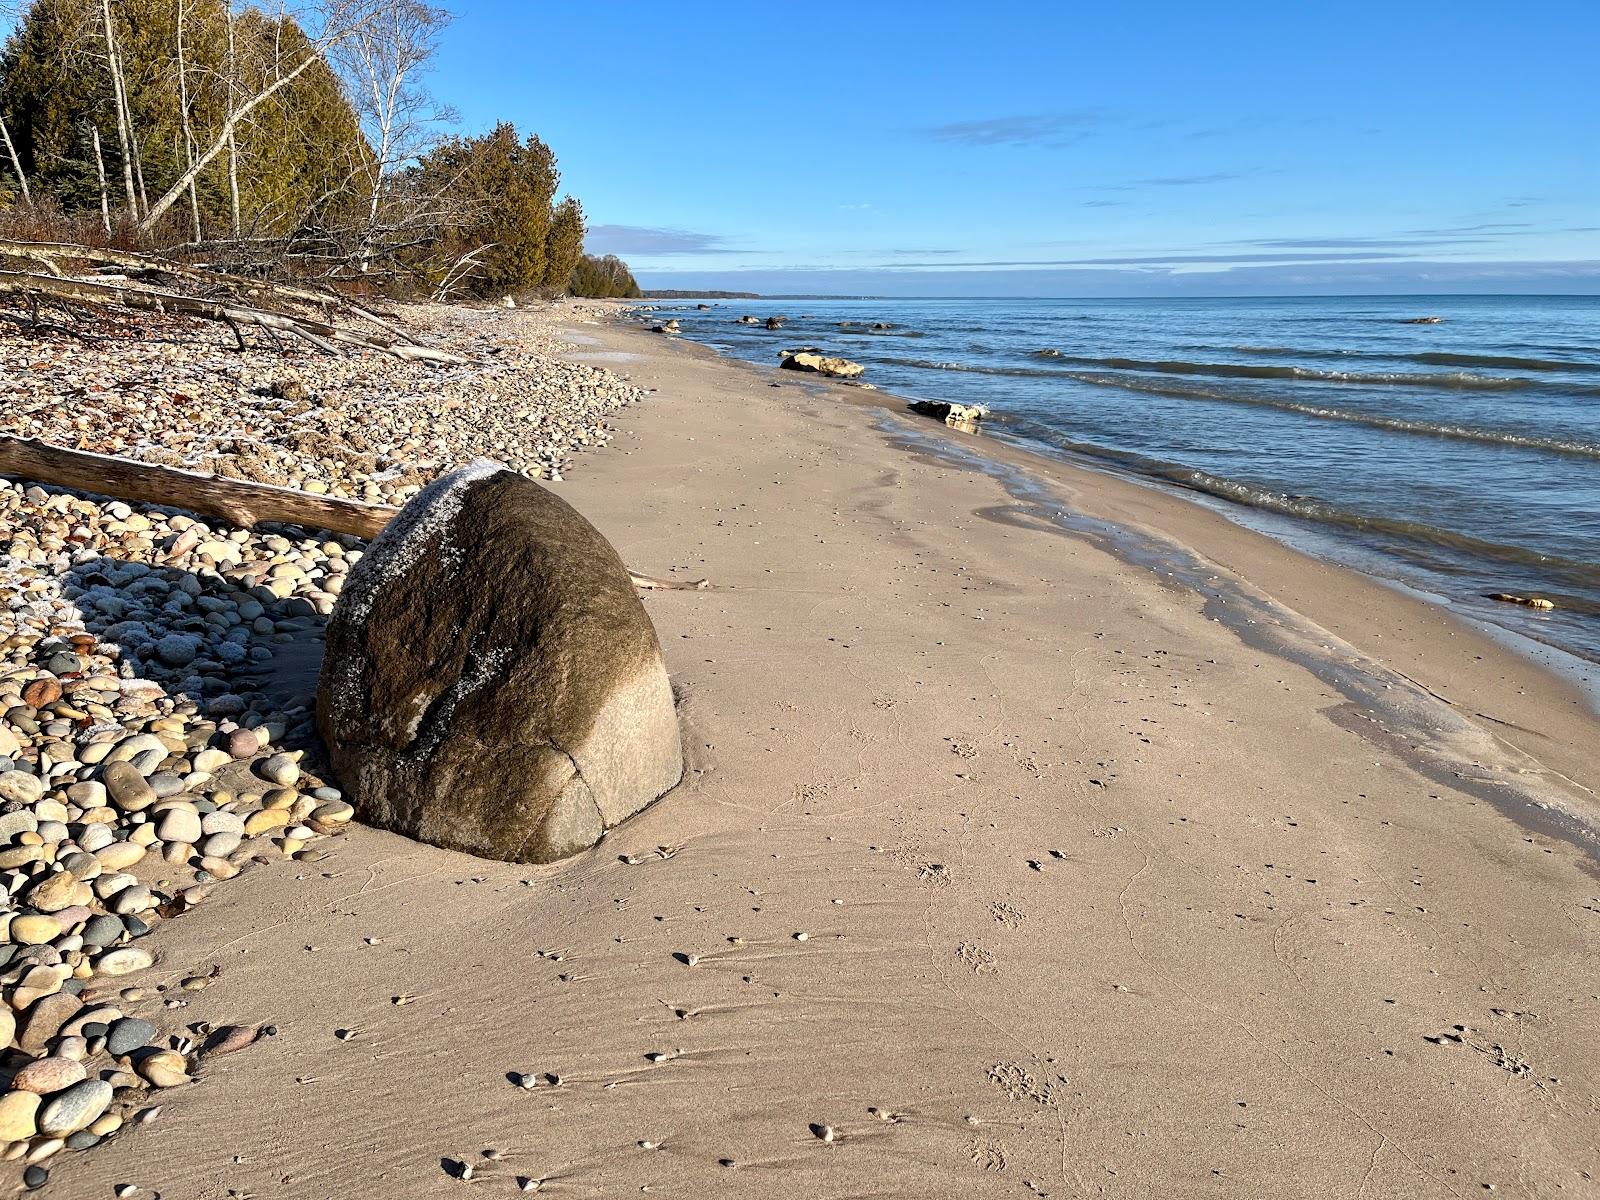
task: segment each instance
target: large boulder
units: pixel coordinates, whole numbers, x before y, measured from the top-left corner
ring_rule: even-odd
[[[504,861],[545,863],[579,852],[673,787],[683,774],[681,746],[673,699],[655,632],[616,550],[578,512],[544,487],[494,464],[479,463],[440,479],[415,496],[374,541],[350,574],[328,625],[316,714],[333,766],[361,820],[432,844]]]
[[[862,365],[843,358],[825,356],[818,353],[803,350],[789,354],[781,361],[780,366],[785,369],[822,374],[834,377],[852,379],[861,376],[865,369]]]

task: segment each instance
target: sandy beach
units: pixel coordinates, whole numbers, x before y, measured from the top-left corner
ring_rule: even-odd
[[[633,569],[711,586],[645,594],[679,701],[689,768],[684,784],[582,855],[539,869],[480,860],[354,825],[314,861],[281,861],[245,872],[150,938],[168,1025],[272,1023],[278,1034],[204,1066],[197,1084],[163,1090],[161,1118],[51,1165],[55,1195],[98,1197],[127,1182],[170,1200],[490,1194],[735,1196],[1526,1197],[1600,1195],[1595,1129],[1600,1017],[1597,718],[1582,691],[1422,600],[1305,557],[1182,499],[908,416],[893,398],[733,361],[627,324],[560,310],[495,314],[497,328],[546,330],[652,395],[612,414],[609,444],[579,456],[554,487],[601,529]],[[215,972],[211,987],[184,993],[178,980]]]

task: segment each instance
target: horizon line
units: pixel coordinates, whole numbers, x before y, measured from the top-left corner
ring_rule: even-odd
[[[1457,299],[1513,298],[1526,299],[1600,299],[1600,292],[1350,292],[1217,294],[1123,295],[1058,295],[1036,294],[953,295],[948,294],[906,295],[794,293],[750,294],[742,296],[716,295],[732,289],[643,288],[645,299],[786,300],[1086,300],[1203,300],[1388,299],[1426,298]],[[652,290],[675,291],[683,295],[651,297],[647,294]]]

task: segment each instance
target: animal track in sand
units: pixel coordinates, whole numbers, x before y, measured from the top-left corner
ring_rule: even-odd
[[[975,759],[980,755],[976,746],[972,743],[946,738],[945,740],[950,743],[951,751],[959,757],[966,759]]]
[[[990,912],[994,920],[1011,928],[1017,928],[1026,918],[1027,914],[1021,909],[1007,902],[997,901],[990,904]]]
[[[956,955],[960,961],[976,974],[997,969],[997,959],[994,953],[983,947],[968,941],[964,941],[956,948]]]
[[[1017,1101],[1027,1100],[1044,1107],[1052,1107],[1055,1103],[1055,1080],[1049,1081],[1041,1085],[1034,1075],[1020,1064],[1013,1062],[1002,1062],[991,1067],[988,1072],[988,1078],[1005,1092],[1010,1099]]]
[[[968,1145],[969,1157],[974,1165],[985,1171],[1002,1172],[1007,1168],[1004,1146],[994,1141],[972,1139]]]
[[[1531,1060],[1499,1042],[1489,1042],[1475,1037],[1476,1031],[1464,1024],[1456,1024],[1448,1031],[1435,1035],[1424,1035],[1423,1041],[1442,1047],[1462,1045],[1490,1059],[1497,1068],[1542,1090],[1560,1082],[1558,1077],[1537,1077]],[[1494,1009],[1495,1016],[1509,1015],[1522,1018],[1528,1014],[1510,1013],[1506,1010]]]
[[[831,785],[824,782],[809,782],[795,786],[791,798],[791,803],[811,804],[826,799],[831,791]]]
[[[914,846],[881,848],[881,852],[892,861],[916,871],[919,881],[925,884],[939,887],[948,886],[952,876],[942,863],[934,862]]]

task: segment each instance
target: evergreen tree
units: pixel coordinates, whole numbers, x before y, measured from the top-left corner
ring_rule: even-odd
[[[589,298],[637,298],[642,294],[625,262],[613,255],[598,257],[584,254],[572,276],[570,290],[574,296]]]
[[[421,160],[416,180],[424,194],[451,194],[457,215],[443,235],[440,248],[448,261],[477,252],[477,266],[473,273],[473,290],[482,295],[496,295],[537,286],[545,281],[548,241],[553,220],[552,200],[560,178],[553,153],[541,140],[531,135],[523,142],[512,124],[503,122],[485,136],[449,138]]]
[[[546,264],[543,282],[549,288],[567,290],[574,271],[583,256],[583,241],[586,230],[582,208],[576,198],[568,196],[555,208],[546,244]]]
[[[230,78],[236,94],[250,95],[264,86],[279,62],[306,54],[312,44],[294,20],[247,9],[235,18],[235,54],[229,59],[226,0],[116,0],[111,11],[143,201],[162,195],[188,168],[193,142],[210,142],[225,119]],[[116,108],[98,3],[93,0],[34,0],[0,55],[0,107],[30,180],[69,212],[99,207],[100,195],[91,131],[97,129],[114,207],[126,207],[126,196],[116,182],[122,175]],[[327,216],[328,199],[344,191],[350,174],[371,158],[355,115],[333,70],[319,62],[253,112],[236,135],[241,207],[254,233],[284,233]],[[231,224],[227,161],[219,157],[195,181],[203,225],[221,229]],[[183,18],[184,74],[180,82],[175,60],[180,12]]]

